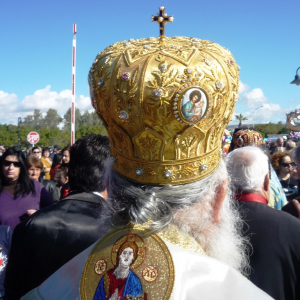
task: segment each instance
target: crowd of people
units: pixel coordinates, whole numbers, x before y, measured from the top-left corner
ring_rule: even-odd
[[[1,232],[0,243],[0,300],[4,294],[4,278],[6,266],[8,259],[8,252],[10,248],[12,233],[17,225],[21,222],[28,220],[31,215],[44,208],[49,207],[63,199],[68,193],[68,163],[64,163],[60,152],[61,148],[57,144],[54,148],[53,161],[50,157],[50,149],[46,147],[42,150],[40,147],[34,147],[25,153],[17,147],[11,147],[6,150],[4,146],[0,146],[1,151],[0,156],[1,165],[0,180],[0,228]],[[69,147],[66,147],[63,152],[68,151]]]

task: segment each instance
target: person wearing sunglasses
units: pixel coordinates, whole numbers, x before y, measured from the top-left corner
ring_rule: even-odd
[[[278,152],[274,153],[271,157],[271,162],[273,167],[277,174],[284,192],[285,192],[288,201],[290,201],[294,199],[298,194],[299,179],[297,175],[296,166],[292,159],[292,157],[290,153],[286,151],[287,152]]]
[[[32,155],[38,158],[41,158],[41,149],[40,151],[39,147],[33,147],[32,150]]]
[[[25,157],[22,151],[17,147],[11,147],[1,156],[0,161],[0,224],[9,226],[13,231],[17,224],[26,219],[28,216],[41,208],[51,205],[52,201],[48,193],[41,183],[37,181],[32,181],[29,177],[26,165]]]

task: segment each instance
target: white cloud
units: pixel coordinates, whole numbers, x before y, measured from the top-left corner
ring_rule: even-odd
[[[248,92],[244,93],[240,99],[240,101],[244,103],[244,105],[248,108],[256,108],[264,104],[268,101],[267,97],[264,96],[263,92],[260,88],[256,88]]]
[[[72,94],[71,90],[64,90],[60,92],[51,91],[51,87],[49,84],[46,88],[38,90],[32,95],[28,95],[22,100],[17,103],[18,97],[14,94],[8,94],[0,90],[0,124],[16,124],[19,116],[23,118],[29,114],[33,113],[34,109],[40,109],[42,113],[46,113],[48,109],[52,108],[57,110],[59,115],[63,115],[71,106],[72,98]],[[81,112],[92,109],[90,98],[82,95],[76,97],[75,102],[76,108],[79,108]],[[5,105],[5,109],[1,109],[1,105],[4,108]]]
[[[0,91],[0,107],[3,106],[9,105],[18,101],[18,99],[17,95],[13,94],[9,94],[2,91]]]
[[[239,95],[240,95],[246,92],[250,89],[248,85],[243,83],[240,81],[239,84]]]

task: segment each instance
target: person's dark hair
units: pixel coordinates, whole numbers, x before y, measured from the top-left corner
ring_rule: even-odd
[[[42,151],[42,155],[44,155],[44,152],[47,151],[50,153],[50,148],[48,147],[44,147]]]
[[[56,166],[61,164],[62,157],[62,153],[58,153],[54,155],[52,165],[51,167],[52,169],[56,167]]]
[[[8,156],[17,156],[18,159],[21,165],[20,170],[19,178],[18,179],[18,183],[15,189],[15,193],[14,196],[15,200],[18,196],[23,195],[21,196],[26,196],[31,193],[35,194],[35,190],[34,185],[28,174],[27,166],[25,157],[22,151],[17,147],[11,147],[6,150],[0,158],[0,165],[1,169],[0,174],[0,194],[2,193],[3,189],[4,182],[5,180],[3,172],[3,162],[6,158]]]
[[[90,134],[86,136],[79,138],[70,149],[69,176],[69,182],[71,190],[84,191],[94,191],[101,192],[106,189],[104,180],[105,166],[105,162],[108,157],[110,157],[109,137],[94,134]]]
[[[62,164],[59,168],[60,174],[63,174],[64,177],[69,176],[68,174],[69,170],[69,163],[62,163]]]
[[[192,99],[196,94],[198,97],[198,99],[196,103],[198,103],[201,99],[201,95],[200,91],[196,90],[195,90],[191,92],[189,96],[189,99],[192,100]]]

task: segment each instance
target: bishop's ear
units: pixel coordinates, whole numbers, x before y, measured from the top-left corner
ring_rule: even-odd
[[[220,212],[222,205],[227,193],[228,187],[228,179],[224,180],[220,187],[217,195],[216,198],[214,205],[214,211],[213,215],[216,222],[220,222],[221,220],[220,216]]]

